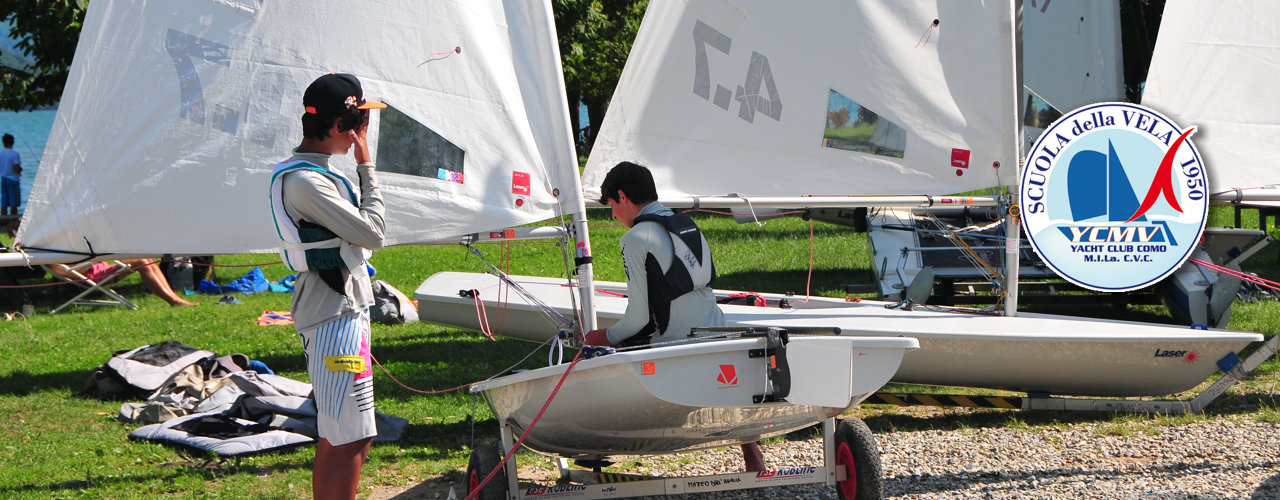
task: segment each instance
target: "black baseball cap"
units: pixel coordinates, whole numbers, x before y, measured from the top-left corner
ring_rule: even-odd
[[[310,84],[304,93],[303,102],[306,113],[322,116],[330,116],[351,109],[380,109],[388,107],[382,102],[365,100],[360,82],[354,75],[329,73],[318,78]]]

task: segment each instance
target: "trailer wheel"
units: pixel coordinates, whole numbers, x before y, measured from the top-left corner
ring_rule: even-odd
[[[491,444],[477,444],[476,448],[472,451],[466,471],[467,493],[469,495],[479,489],[481,490],[476,496],[477,500],[507,500],[508,484],[505,469],[497,474],[481,489],[479,488],[481,482],[497,467],[501,460],[498,448]]]
[[[848,472],[846,480],[838,482],[836,488],[840,500],[877,500],[883,498],[882,471],[879,452],[872,433],[865,423],[858,419],[844,419],[839,422],[835,431],[835,459],[837,467],[844,466]]]

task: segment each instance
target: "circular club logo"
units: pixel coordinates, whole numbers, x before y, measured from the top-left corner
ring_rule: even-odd
[[[1195,127],[1184,130],[1156,111],[1129,103],[1100,103],[1079,108],[1057,120],[1039,138],[1028,156],[1020,185],[1023,227],[1035,250],[1058,275],[1082,287],[1100,291],[1127,291],[1153,284],[1178,269],[1198,244],[1204,228],[1208,206],[1205,166],[1190,139]]]

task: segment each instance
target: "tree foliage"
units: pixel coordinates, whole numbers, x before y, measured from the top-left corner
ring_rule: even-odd
[[[553,0],[553,6],[566,85],[571,119],[575,129],[579,129],[577,106],[578,98],[587,106],[590,124],[598,125],[601,121],[606,107],[619,79],[647,5],[648,0]],[[587,144],[592,143],[599,127],[593,126],[585,139]]]
[[[88,0],[0,0],[0,21],[7,22],[12,26],[9,36],[17,41],[15,48],[33,61],[32,66],[25,68],[0,68],[0,109],[29,110],[56,103],[61,97],[75,50]]]
[[[574,126],[578,128],[577,100],[587,105],[590,123],[599,124],[619,78],[647,5],[648,0],[552,0],[569,102],[570,115]],[[16,48],[35,62],[31,68],[0,67],[0,109],[22,110],[55,104],[61,96],[89,0],[0,0],[0,22],[11,23],[10,37],[18,41]],[[1124,37],[1125,85],[1129,100],[1137,100],[1149,61],[1165,0],[1124,0],[1120,3]],[[593,127],[585,141],[590,145],[598,127]]]

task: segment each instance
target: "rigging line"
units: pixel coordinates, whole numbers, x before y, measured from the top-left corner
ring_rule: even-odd
[[[815,265],[815,245],[814,222],[811,217],[809,220],[810,231],[809,248],[809,261],[807,278],[806,282],[805,299],[793,302],[800,304],[807,303],[811,298],[811,290],[812,276]]]
[[[703,212],[721,215],[736,216],[740,216],[744,217],[754,215],[750,213],[741,213],[721,211],[699,208],[684,210],[685,213],[692,212]],[[793,215],[805,213],[805,210],[795,210],[791,211],[779,212],[771,215],[783,216],[781,215]]]
[[[474,255],[481,259],[484,264],[488,265],[490,269],[489,274],[493,275],[517,292],[533,305],[549,319],[558,328],[563,328],[567,326],[572,326],[573,323],[533,294],[529,292],[512,279],[505,273],[492,264],[476,247],[469,244],[467,246]]]
[[[475,490],[468,494],[466,500],[476,499],[487,483],[495,477],[498,472],[505,469],[505,464],[511,459],[552,402],[570,373],[580,360],[582,351],[580,350],[570,363],[546,401],[510,450],[506,450],[503,460],[479,483]]]
[[[759,220],[753,206],[750,200],[747,196],[739,193],[729,193],[727,196],[740,198],[747,203],[749,212],[755,223],[758,227],[762,227],[765,224]]]
[[[471,291],[477,314],[479,330],[492,341],[496,341],[489,324],[487,312],[483,302],[479,297],[479,290],[473,288]]]
[[[935,18],[930,25],[925,33],[917,43],[915,46],[917,48],[922,45],[926,45],[931,37],[931,34],[934,28],[939,26],[940,20]]]
[[[466,388],[482,381],[473,382],[447,389],[439,390],[421,390],[413,388],[402,382],[391,374],[389,370],[384,366],[380,362],[376,357],[370,354],[370,357],[387,376],[398,385],[412,392],[420,394],[429,395],[442,394]]]
[[[416,67],[420,67],[430,62],[444,59],[456,54],[461,54],[461,49],[459,45],[452,50],[427,54],[427,59],[421,63]]]
[[[68,285],[76,283],[81,283],[88,282],[88,279],[74,279],[72,280],[55,282],[23,285],[0,285],[0,289],[15,289],[36,288],[40,288],[58,286]]]
[[[415,393],[430,395],[442,394],[455,391],[466,388],[478,383],[490,380],[499,376],[510,372],[522,364],[542,348],[542,347],[558,337],[551,337],[553,338],[539,344],[520,360],[486,379],[443,390],[423,390],[414,388],[404,383],[392,375],[388,369],[375,357],[370,353],[370,357],[389,378],[402,387]]]
[[[561,249],[562,261],[564,266],[567,285],[571,288],[569,296],[570,296],[571,307],[577,322],[574,330],[575,336],[585,336],[586,332],[582,331],[583,319],[582,312],[578,304],[578,298],[574,289],[572,277],[576,275],[569,256],[569,249],[574,242],[569,238],[572,231],[566,230],[559,241],[558,245]],[[561,219],[563,224],[563,215]]]
[[[965,242],[963,237],[955,231],[950,229],[941,221],[930,212],[929,219],[944,235],[948,239],[967,256],[971,259],[971,261],[984,275],[984,279],[997,281],[1003,283],[1004,281],[1004,276],[994,269]]]
[[[510,288],[502,285],[499,289],[499,309],[500,315],[498,330],[498,335],[501,335],[505,328],[505,323],[509,309]],[[508,241],[504,241],[500,248],[500,260],[504,272],[509,273],[511,266],[511,247]]]
[[[1280,291],[1280,282],[1270,280],[1248,273],[1217,265],[1197,258],[1192,257],[1187,259],[1189,261],[1224,274],[1227,274],[1258,285]]]

